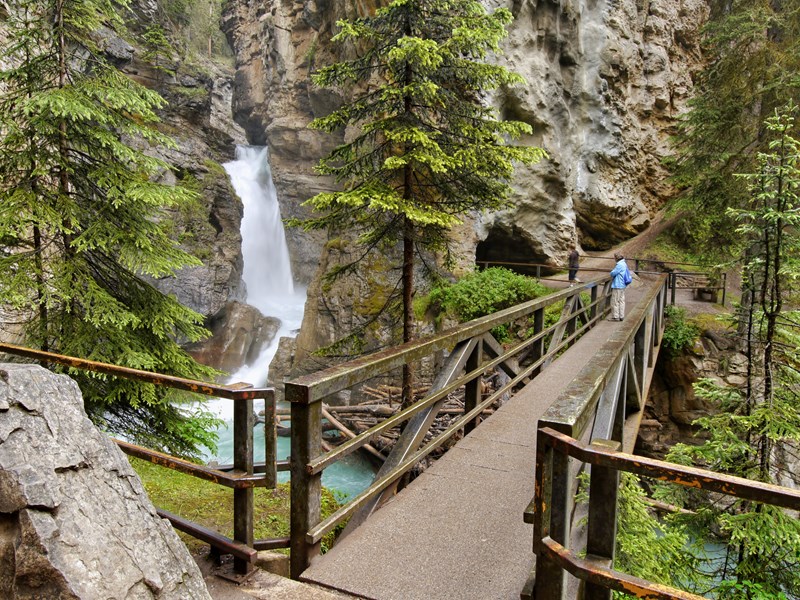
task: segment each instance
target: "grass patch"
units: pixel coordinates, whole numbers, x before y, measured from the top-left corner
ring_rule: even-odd
[[[233,538],[233,490],[228,488],[132,457],[128,457],[130,463],[139,475],[150,499],[156,507],[176,514],[229,537]],[[254,492],[254,539],[276,538],[288,536],[290,529],[290,500],[289,483],[279,484],[275,490],[256,488]],[[323,520],[340,506],[331,491],[323,489],[321,510]],[[206,544],[182,532],[177,532],[192,553],[202,550]],[[342,526],[324,538],[322,544],[324,552],[330,547]]]
[[[668,231],[664,231],[658,235],[654,241],[647,248],[644,257],[665,262],[671,262],[697,264],[703,264],[708,261],[701,256],[693,253],[683,245]]]

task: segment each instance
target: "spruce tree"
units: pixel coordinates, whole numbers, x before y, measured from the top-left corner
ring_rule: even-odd
[[[742,208],[747,202],[747,191],[736,179],[735,174],[755,171],[757,167],[757,153],[766,150],[765,119],[789,100],[800,101],[800,3],[796,0],[715,0],[710,2],[711,14],[703,33],[703,48],[707,66],[699,73],[689,111],[681,119],[675,141],[674,183],[684,191],[672,206],[683,214],[677,231],[690,248],[704,248],[703,254],[711,260],[735,257],[741,249],[735,223],[727,212],[727,208]]]
[[[776,446],[788,451],[800,447],[800,380],[797,345],[800,329],[800,315],[796,309],[798,299],[793,283],[800,275],[800,210],[800,144],[794,136],[797,107],[791,103],[764,122],[769,150],[758,154],[758,169],[742,177],[749,183],[749,205],[728,212],[731,219],[739,224],[737,232],[746,243],[745,292],[753,295],[750,301],[744,303],[743,321],[747,323],[746,352],[748,363],[746,382],[742,389],[721,387],[709,379],[696,384],[696,394],[715,403],[721,411],[697,422],[704,432],[705,441],[697,446],[677,445],[667,458],[680,463],[695,463],[710,469],[768,483],[782,482],[785,466],[776,461]],[[730,498],[672,489],[666,495],[671,502],[689,502],[697,511],[693,517],[680,517],[692,527],[699,540],[718,539],[725,550],[712,563],[720,582],[714,597],[738,599],[800,597],[800,521],[777,507]]]
[[[526,123],[499,120],[484,98],[487,91],[522,83],[522,78],[501,66],[486,62],[488,53],[497,53],[512,17],[507,9],[498,9],[489,15],[480,2],[471,0],[395,0],[366,18],[339,22],[334,42],[350,43],[355,57],[323,68],[312,77],[317,86],[339,88],[351,99],[331,114],[314,120],[310,127],[329,132],[352,129],[358,132],[320,161],[317,172],[334,177],[341,190],[318,194],[306,202],[321,214],[301,223],[305,228],[355,235],[363,255],[402,247],[401,275],[396,289],[401,290],[403,342],[414,338],[412,303],[415,262],[428,253],[449,254],[448,232],[466,212],[504,208],[510,191],[509,183],[515,162],[534,163],[546,155],[540,148],[511,145],[507,141],[532,132]],[[359,260],[337,267],[330,275],[356,270]],[[407,368],[404,374],[404,399],[410,399],[410,373]]]
[[[206,335],[200,316],[154,288],[147,278],[167,277],[183,266],[199,263],[169,239],[165,209],[187,202],[193,194],[179,185],[162,183],[172,167],[149,151],[154,146],[169,147],[175,143],[159,132],[156,110],[165,104],[159,95],[139,85],[112,66],[99,45],[103,28],[123,29],[117,10],[125,10],[126,4],[107,0],[20,0],[10,5],[0,57],[0,244],[0,306],[20,321],[26,345],[73,356],[176,375],[207,379],[214,372],[197,363],[180,348],[178,341],[198,340]],[[179,403],[176,396],[146,384],[70,370],[81,386],[88,415],[104,428],[149,446],[182,455],[196,454],[199,444],[213,445],[214,438],[204,427],[213,421],[206,412]]]

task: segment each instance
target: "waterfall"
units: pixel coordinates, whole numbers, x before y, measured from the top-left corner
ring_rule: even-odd
[[[244,281],[247,289],[246,302],[266,315],[280,319],[281,325],[274,338],[252,365],[245,365],[230,377],[229,382],[248,382],[260,387],[266,384],[269,366],[277,350],[280,337],[294,335],[301,325],[307,292],[294,286],[278,201],[268,162],[268,150],[264,147],[238,146],[235,160],[223,165],[244,208],[241,226]],[[354,496],[370,485],[374,477],[374,467],[362,456],[352,455],[326,469],[323,475],[323,485],[338,490],[346,496]],[[233,461],[232,433],[232,402],[228,400],[215,400],[206,405],[228,424],[218,431],[219,438],[217,455],[206,457],[225,465]],[[264,461],[263,427],[255,427],[254,432],[255,461]],[[281,436],[278,440],[277,452],[280,459],[286,459],[290,452],[289,439]],[[286,481],[289,473],[280,473],[278,481]],[[263,403],[255,403],[256,412],[263,408]]]
[[[305,289],[295,287],[276,193],[268,161],[268,151],[267,147],[236,146],[236,159],[223,165],[230,178],[233,187],[243,204],[243,216],[241,224],[243,267],[243,280],[246,286],[246,302],[266,316],[275,317],[282,322],[274,338],[264,349],[252,364],[243,366],[229,378],[229,382],[247,382],[259,387],[266,385],[269,366],[277,350],[280,338],[295,334],[301,325],[306,295]],[[215,402],[212,410],[229,423],[232,418],[232,403],[228,401]]]
[[[275,189],[268,161],[268,149],[264,147],[238,146],[236,150],[236,160],[223,165],[229,176],[233,186],[243,204],[244,210],[241,226],[242,252],[244,260],[243,279],[247,288],[247,303],[257,308],[264,314],[270,316],[277,306],[282,306],[283,299],[294,296],[294,287],[288,250]]]

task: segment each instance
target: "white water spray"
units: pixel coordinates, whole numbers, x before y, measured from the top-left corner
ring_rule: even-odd
[[[305,289],[295,289],[278,201],[268,161],[268,151],[267,147],[237,146],[236,159],[223,165],[237,194],[243,203],[243,216],[241,224],[243,266],[243,280],[247,289],[246,302],[266,316],[278,318],[282,323],[273,340],[262,350],[259,356],[252,364],[243,366],[229,378],[229,382],[247,382],[259,387],[266,385],[269,366],[277,350],[280,338],[295,334],[302,321],[306,293]],[[232,420],[232,404],[229,400],[216,403],[213,410],[226,421]]]

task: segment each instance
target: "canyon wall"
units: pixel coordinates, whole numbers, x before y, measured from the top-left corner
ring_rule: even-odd
[[[474,225],[476,235],[465,243],[462,251],[485,260],[532,260],[558,263],[576,240],[586,249],[606,249],[642,230],[671,193],[661,161],[668,153],[667,139],[692,90],[692,78],[701,62],[698,32],[708,12],[707,0],[518,0],[486,2],[490,9],[504,5],[515,17],[501,55],[496,59],[525,77],[527,83],[497,95],[493,100],[502,116],[527,121],[535,132],[525,143],[545,147],[551,159],[517,172],[512,210],[482,216]],[[344,99],[329,90],[316,89],[308,76],[317,67],[341,58],[329,41],[337,19],[367,14],[380,2],[342,1],[241,0],[227,4],[223,27],[236,54],[235,120],[246,128],[250,142],[269,145],[274,178],[285,214],[305,215],[299,203],[332,185],[312,172],[319,158],[340,140],[306,129],[313,117],[323,116]],[[322,240],[297,231],[289,233],[296,274],[307,283],[313,275]]]
[[[690,95],[693,75],[700,65],[699,30],[708,15],[707,0],[486,0],[487,8],[507,7],[515,17],[498,61],[525,77],[527,83],[498,93],[491,100],[503,117],[529,122],[535,133],[522,143],[544,147],[550,158],[530,168],[519,168],[513,182],[512,209],[470,217],[454,235],[462,269],[482,261],[529,261],[562,265],[571,246],[577,242],[585,249],[605,250],[643,230],[672,192],[661,160],[668,154],[667,140]],[[312,118],[324,116],[346,99],[334,91],[316,88],[308,77],[317,68],[343,58],[330,42],[337,19],[368,15],[382,2],[311,0],[239,0],[226,4],[222,25],[236,56],[234,119],[245,128],[250,143],[269,145],[271,167],[284,217],[309,215],[301,203],[321,191],[332,189],[332,182],[313,173],[318,160],[343,140],[306,128]],[[297,359],[353,329],[354,310],[377,299],[357,281],[331,287],[320,280],[323,273],[347,252],[320,236],[295,229],[286,232],[296,279],[311,286],[305,321],[298,340]],[[392,286],[392,281],[380,281],[379,286]]]

